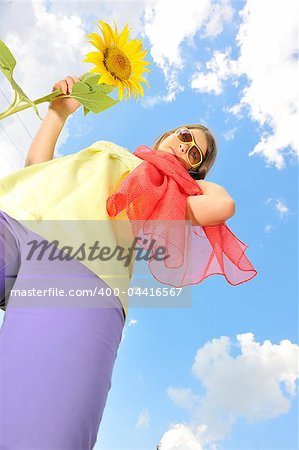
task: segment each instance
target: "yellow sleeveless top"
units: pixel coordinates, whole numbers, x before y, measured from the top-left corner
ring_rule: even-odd
[[[76,251],[84,242],[86,250],[97,242],[99,247],[108,247],[113,250],[118,245],[125,249],[133,243],[133,236],[129,220],[124,210],[113,220],[106,211],[106,200],[118,187],[123,179],[143,161],[128,150],[108,141],[98,141],[93,144],[73,154],[56,158],[45,162],[25,167],[0,179],[0,209],[23,224],[27,228],[40,235],[50,242],[54,240],[59,240],[58,248],[71,245]],[[104,280],[106,284],[113,289],[113,293],[119,297],[127,317],[129,283],[132,277],[134,262],[134,251],[129,265],[125,266],[124,262],[115,257],[105,260],[85,258],[79,261]]]

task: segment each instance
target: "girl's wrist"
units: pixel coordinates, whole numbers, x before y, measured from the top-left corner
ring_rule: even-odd
[[[56,121],[56,122],[60,124],[64,124],[68,117],[68,114],[64,113],[61,113],[55,110],[50,107],[49,107],[46,115],[51,118],[51,119]]]

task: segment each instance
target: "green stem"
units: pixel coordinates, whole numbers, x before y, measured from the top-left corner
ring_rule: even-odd
[[[15,92],[15,97],[13,102],[7,110],[1,113],[0,114],[0,120],[20,111],[24,110],[31,107],[32,106],[29,102],[23,103],[21,100],[20,102],[16,104],[17,96]],[[32,102],[37,105],[38,104],[49,101],[50,102],[54,100],[70,97],[70,94],[61,95],[61,89],[58,89],[51,93]]]
[[[16,104],[17,100],[17,91],[14,91],[14,99],[12,105],[10,107],[14,106]]]

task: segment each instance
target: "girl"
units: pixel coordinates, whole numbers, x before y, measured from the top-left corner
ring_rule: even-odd
[[[55,145],[67,118],[81,106],[75,99],[65,98],[51,102],[44,120],[29,149],[24,168],[0,180],[0,301],[5,314],[0,334],[0,449],[61,450],[88,450],[94,446],[111,383],[112,373],[127,313],[127,299],[124,293],[106,295],[99,300],[91,300],[78,294],[79,288],[90,290],[122,286],[121,292],[127,288],[132,274],[132,266],[125,267],[114,261],[108,262],[108,277],[102,277],[103,266],[96,261],[62,260],[40,260],[35,256],[28,260],[26,251],[29,243],[36,239],[38,244],[59,238],[59,244],[78,244],[81,237],[89,244],[95,235],[93,228],[77,227],[78,220],[103,221],[108,228],[103,233],[103,242],[111,244],[120,242],[124,235],[119,233],[105,210],[106,200],[129,174],[141,164],[142,160],[125,149],[110,142],[100,141],[75,154],[53,159]],[[204,195],[187,197],[186,219],[197,225],[216,225],[224,222],[235,214],[234,201],[224,187],[204,180],[216,159],[217,148],[212,133],[203,125],[188,125],[168,131],[155,141],[153,148],[173,155],[197,182]],[[77,77],[68,76],[54,85],[53,90],[61,88],[63,94],[71,93]],[[14,296],[13,291],[34,288],[42,292],[41,296]],[[71,225],[66,226],[62,219],[71,219]],[[58,288],[66,294],[62,296],[53,288]],[[49,257],[51,245],[44,252]],[[69,287],[77,294],[71,296]],[[127,218],[124,210],[122,218]],[[47,220],[51,221],[47,228]]]

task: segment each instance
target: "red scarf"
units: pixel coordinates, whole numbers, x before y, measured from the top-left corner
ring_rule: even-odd
[[[131,172],[121,183],[118,189],[107,199],[106,208],[109,215],[113,218],[125,208],[131,223],[134,236],[142,239],[147,239],[147,243],[139,242],[144,249],[152,248],[150,255],[149,268],[154,278],[162,283],[177,287],[199,283],[210,275],[217,274],[223,275],[230,284],[237,285],[253,278],[257,273],[245,254],[248,246],[237,238],[230,230],[225,223],[209,226],[189,225],[186,221],[186,196],[203,195],[200,187],[174,155],[158,150],[154,150],[142,144],[132,153],[144,161]],[[161,246],[166,247],[166,252],[153,259],[154,252]],[[161,262],[163,255],[168,257]],[[156,241],[154,246],[152,240]]]

